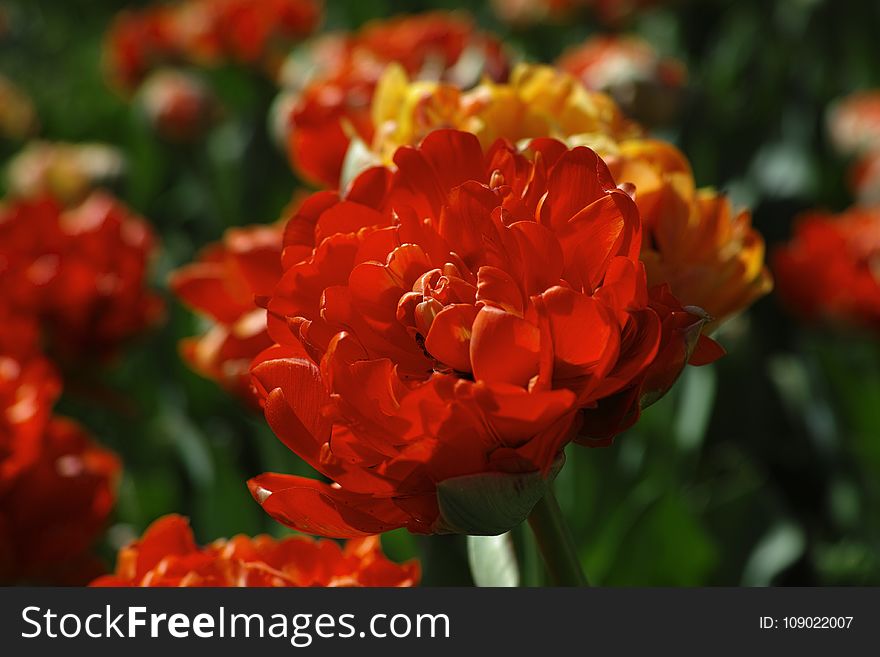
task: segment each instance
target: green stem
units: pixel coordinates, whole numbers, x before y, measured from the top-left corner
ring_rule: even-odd
[[[581,567],[572,536],[553,492],[552,486],[548,486],[546,494],[535,506],[527,519],[534,534],[552,583],[556,586],[589,586]]]

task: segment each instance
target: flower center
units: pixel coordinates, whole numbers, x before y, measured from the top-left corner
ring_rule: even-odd
[[[416,280],[411,291],[402,296],[397,306],[396,317],[429,358],[435,361],[435,369],[439,371],[471,371],[467,353],[473,316],[476,312],[476,286],[468,281],[457,266],[451,262],[425,273]]]

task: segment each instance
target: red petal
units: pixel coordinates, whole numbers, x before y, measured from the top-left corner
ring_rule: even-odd
[[[322,470],[320,462],[321,447],[329,438],[332,424],[323,414],[323,410],[330,402],[330,398],[324,386],[318,368],[309,361],[297,359],[278,359],[265,362],[255,367],[251,373],[261,387],[268,392],[265,407],[266,419],[272,429],[284,444],[318,470]]]
[[[701,334],[691,355],[688,364],[695,366],[701,366],[709,364],[723,357],[726,353],[725,349],[716,341],[703,334]]]
[[[209,315],[221,323],[228,324],[234,323],[244,310],[248,309],[240,300],[232,295],[224,278],[222,266],[211,263],[195,263],[184,267],[172,274],[169,284],[176,295],[190,307]]]
[[[606,166],[595,152],[585,147],[578,147],[563,154],[551,171],[547,185],[547,194],[540,208],[541,223],[557,231],[565,229],[569,221],[579,212],[615,188],[614,183]]]
[[[604,303],[567,288],[555,287],[542,294],[549,317],[555,358],[553,376],[554,380],[587,377],[602,377],[608,372],[618,353],[620,336],[616,319]]]
[[[308,478],[270,473],[266,473],[250,480],[248,485],[252,495],[272,517],[286,525],[302,532],[334,538],[349,538],[386,532],[406,525],[407,518],[390,500],[352,493]]]
[[[379,226],[386,226],[389,222],[382,214],[371,208],[349,201],[342,201],[323,212],[318,220],[315,232],[315,238],[316,244],[320,244],[323,239],[337,233],[354,233],[364,227]]]
[[[518,285],[507,271],[491,266],[484,266],[479,269],[476,300],[479,303],[492,305],[521,316],[524,310],[523,295]]]
[[[540,331],[536,326],[510,313],[491,307],[483,307],[477,315],[473,325],[473,333],[470,344],[470,358],[475,379],[480,381],[508,383],[524,387],[528,385],[529,380],[538,373],[540,350]]]
[[[436,359],[460,372],[471,372],[470,351],[470,341],[474,320],[477,314],[476,308],[469,304],[455,304],[444,308],[434,319],[425,341],[425,348]]]

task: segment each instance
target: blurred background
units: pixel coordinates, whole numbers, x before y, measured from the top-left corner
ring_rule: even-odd
[[[669,395],[646,412],[639,424],[606,449],[571,448],[556,487],[561,506],[571,521],[585,570],[592,582],[604,585],[823,585],[880,584],[880,349],[875,335],[807,328],[788,316],[773,293],[722,327],[716,336],[729,355],[710,367],[688,369]],[[143,114],[109,87],[101,66],[102,39],[119,10],[140,5],[108,0],[7,0],[0,2],[0,71],[34,101],[41,140],[111,143],[123,151],[127,169],[113,191],[154,226],[161,243],[151,283],[167,300],[167,321],[132,344],[108,366],[78,373],[76,386],[68,384],[56,412],[76,418],[123,459],[124,469],[118,503],[100,552],[110,565],[115,551],[163,513],[187,514],[201,543],[238,533],[285,534],[252,500],[244,481],[263,471],[305,472],[305,466],[277,440],[259,415],[181,362],[177,341],[204,330],[201,321],[168,293],[167,276],[230,227],[276,220],[296,190],[304,189],[269,136],[269,110],[278,88],[268,78],[233,65],[202,72],[225,110],[200,140],[179,144],[156,138]],[[737,205],[750,207],[769,248],[790,236],[793,218],[808,208],[841,211],[852,202],[845,183],[846,164],[826,139],[826,113],[832,101],[855,90],[880,86],[880,4],[865,0],[706,0],[665,3],[608,28],[587,11],[532,25],[502,22],[489,4],[447,1],[333,0],[326,3],[325,29],[354,29],[369,19],[433,9],[468,9],[482,28],[498,34],[521,59],[548,62],[597,32],[625,28],[683,64],[688,77],[675,118],[656,132],[679,146],[691,160],[697,182],[729,192]],[[388,553],[397,560],[420,554],[428,585],[470,583],[462,537],[414,537],[402,531],[382,537]],[[530,585],[543,582],[538,557],[522,535],[517,541]],[[26,145],[24,138],[0,140],[0,158],[5,163]]]

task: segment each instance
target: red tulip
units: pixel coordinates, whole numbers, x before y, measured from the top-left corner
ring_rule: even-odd
[[[808,321],[864,327],[875,331],[880,330],[880,285],[877,274],[877,264],[880,257],[880,208],[855,207],[837,216],[821,213],[807,214],[797,223],[793,239],[774,253],[774,271],[780,296],[792,313]]]
[[[189,63],[212,66],[228,62],[250,65],[263,64],[273,73],[286,46],[312,32],[320,21],[322,4],[316,0],[185,0],[174,5],[150,7],[139,11],[126,10],[118,15],[106,37],[104,51],[105,64],[112,82],[126,93],[134,90],[152,69],[171,64]]]
[[[434,13],[371,22],[353,35],[326,37],[315,44],[313,55],[315,74],[306,82],[295,77],[287,82],[298,95],[288,122],[288,153],[297,171],[310,180],[330,188],[338,186],[344,159],[351,139],[355,135],[369,143],[373,133],[370,105],[376,85],[388,63],[397,61],[408,73],[424,78],[443,79],[462,87],[477,84],[482,74],[497,80],[507,76],[508,62],[497,39],[478,31],[466,15]]]
[[[81,359],[84,354],[110,355],[118,345],[155,321],[161,313],[162,301],[145,287],[148,262],[153,249],[153,236],[148,224],[106,193],[93,193],[81,205],[65,210],[52,198],[15,201],[0,207],[0,306],[13,315],[37,319],[48,340],[51,351],[64,358]]]
[[[550,473],[568,441],[603,442],[636,419],[641,406],[666,392],[700,341],[699,361],[717,357],[715,344],[699,335],[706,316],[683,308],[663,286],[649,290],[640,257],[641,227],[636,205],[625,190],[617,188],[604,162],[585,146],[571,150],[551,139],[535,140],[525,154],[499,141],[484,154],[475,135],[443,129],[430,134],[419,148],[398,149],[395,172],[374,168],[361,174],[343,196],[329,191],[312,196],[286,227],[282,260],[284,273],[268,305],[270,334],[279,344],[259,357],[252,372],[270,425],[283,442],[334,483],[269,473],[250,481],[251,493],[273,517],[303,532],[342,537],[377,533],[404,526],[418,533],[457,531],[498,533],[523,517],[487,523],[451,510],[473,486],[516,491]],[[526,513],[535,501],[528,492],[520,510]]]
[[[169,6],[156,6],[137,12],[129,10],[120,13],[115,19],[105,39],[104,54],[104,65],[113,84],[125,91],[133,90],[152,68],[180,59],[182,54],[174,22],[174,12]]]
[[[415,561],[399,565],[388,560],[382,552],[378,537],[351,540],[343,547],[332,541],[320,541],[300,536],[277,539],[263,535],[252,538],[241,534],[228,540],[220,539],[202,548],[197,546],[187,520],[180,516],[171,514],[156,520],[145,532],[142,538],[120,551],[115,573],[95,580],[90,586],[196,587],[201,586],[245,587],[304,587],[315,586],[370,587],[407,587],[417,585],[420,575],[419,565]]]
[[[171,276],[171,289],[186,303],[197,312],[207,315],[214,324],[205,335],[181,341],[181,351],[183,356],[195,370],[220,383],[243,399],[254,401],[249,372],[250,364],[259,353],[273,344],[267,333],[265,309],[256,305],[254,297],[268,297],[281,274],[281,226],[255,226],[231,229],[226,233],[222,242],[211,245],[203,251],[196,263],[182,267]]]
[[[100,571],[100,566],[89,550],[112,510],[120,465],[112,453],[96,445],[81,427],[69,419],[51,416],[51,407],[60,391],[59,380],[48,362],[39,357],[19,358],[0,354],[0,582],[41,582],[61,584],[80,584],[89,581]]]
[[[12,486],[17,476],[38,460],[44,431],[51,414],[51,408],[60,392],[61,385],[53,366],[43,358],[35,356],[18,356],[4,351],[0,357],[0,436],[0,495]]]

